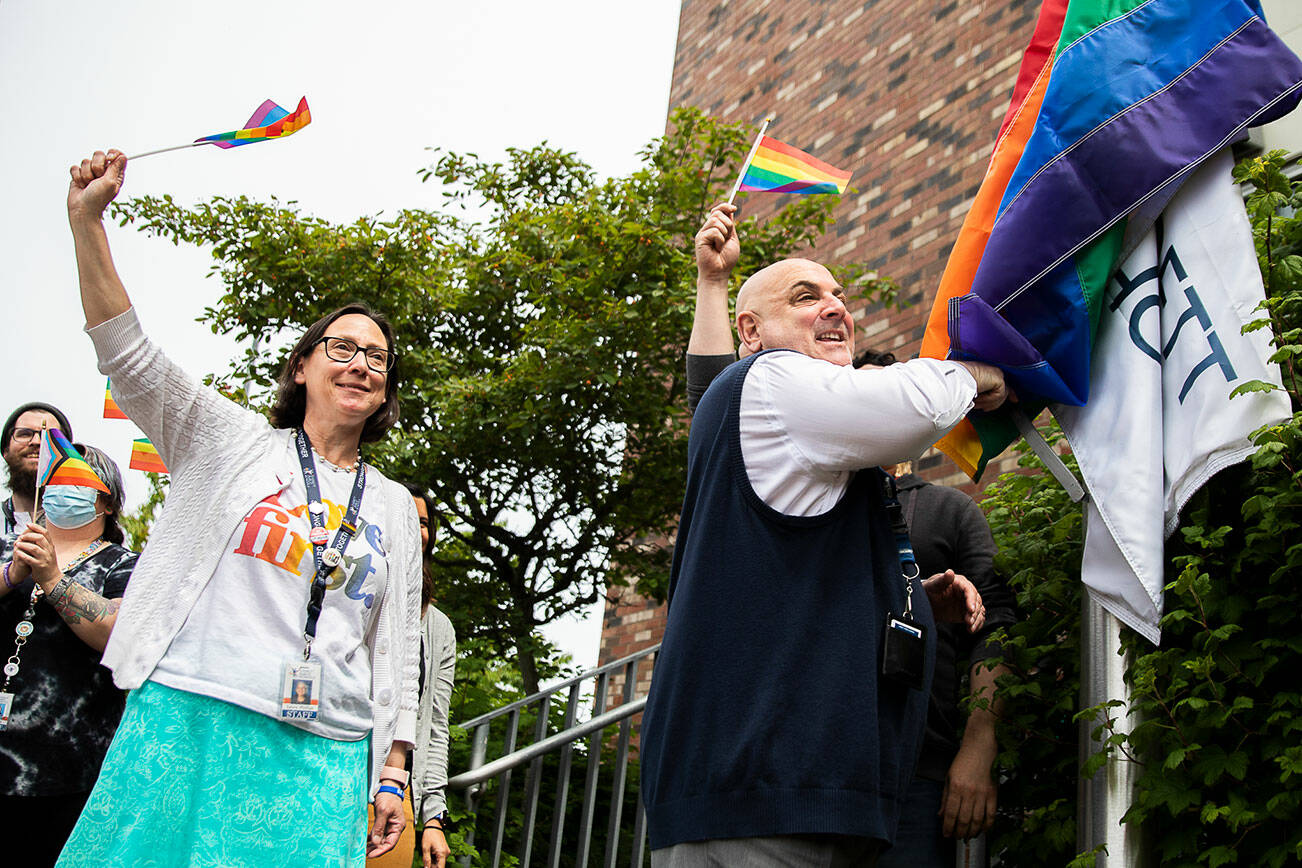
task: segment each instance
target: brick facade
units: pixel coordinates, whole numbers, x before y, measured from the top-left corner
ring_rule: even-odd
[[[639,595],[627,588],[609,590],[604,614],[599,654],[599,666],[633,654],[661,641],[666,625],[666,607]],[[647,696],[653,667],[647,665],[638,666],[634,695],[638,697]],[[624,675],[619,673],[612,676],[607,705],[613,707],[620,704],[624,686]]]
[[[918,352],[929,309],[952,246],[982,177],[1041,3],[1031,0],[683,0],[669,106],[695,105],[718,117],[759,124],[767,113],[776,115],[770,134],[853,174],[852,189],[835,208],[836,223],[808,255],[825,263],[863,262],[897,281],[910,305],[903,310],[856,309],[859,348],[870,346],[908,359]],[[660,640],[665,612],[627,591],[607,603],[599,662],[605,663]],[[917,470],[930,480],[976,490],[946,457],[934,453],[923,458]],[[739,200],[748,216],[770,213],[773,199],[753,194]],[[988,470],[985,481],[1012,465],[1006,458]]]

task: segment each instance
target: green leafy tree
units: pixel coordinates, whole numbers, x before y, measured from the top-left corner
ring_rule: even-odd
[[[1011,671],[997,681],[1004,705],[999,727],[1001,781],[999,792],[999,813],[1013,822],[998,822],[993,832],[991,850],[1005,867],[1066,865],[1075,854],[1076,832],[1077,728],[1080,676],[1080,562],[1083,546],[1083,515],[1023,441],[1018,443],[1020,472],[1004,474],[986,490],[983,502],[999,551],[995,565],[1017,597],[1020,621],[1003,636],[1002,661]],[[1054,423],[1044,434],[1051,443],[1058,444],[1062,436]],[[1064,457],[1070,469],[1077,471],[1073,457]]]
[[[158,515],[165,500],[169,476],[148,471],[146,475],[149,491],[144,502],[135,510],[122,513],[119,522],[125,534],[127,547],[137,552],[142,551],[148,539],[149,531]]]
[[[352,299],[369,300],[394,320],[401,359],[404,411],[400,430],[366,455],[386,473],[429,487],[441,500],[440,599],[463,635],[484,636],[498,653],[515,659],[527,691],[536,688],[546,651],[536,628],[596,600],[606,583],[633,583],[653,595],[664,591],[667,555],[661,543],[673,532],[681,497],[685,444],[683,357],[695,292],[691,239],[711,204],[731,182],[750,142],[751,130],[684,109],[673,116],[668,134],[645,149],[641,169],[601,182],[577,156],[546,146],[510,150],[502,163],[438,150],[423,178],[440,184],[446,206],[439,212],[410,210],[340,225],[302,214],[292,203],[220,198],[187,209],[167,197],[134,199],[117,207],[119,219],[157,236],[210,248],[226,293],[202,316],[215,330],[252,341],[262,351],[245,354],[219,382],[252,384],[253,400],[265,399],[291,336],[317,317]],[[830,223],[831,197],[794,197],[761,224],[745,223],[742,272],[810,246]],[[852,266],[838,276],[876,298],[892,288]]]

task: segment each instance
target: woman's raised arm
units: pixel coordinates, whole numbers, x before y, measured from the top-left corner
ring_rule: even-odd
[[[112,149],[107,152],[99,151],[70,169],[71,177],[67,201],[69,220],[74,240],[82,303],[88,328],[98,325],[128,310],[130,301],[114,265],[102,219],[104,210],[118,193],[124,180],[127,158],[119,151]]]

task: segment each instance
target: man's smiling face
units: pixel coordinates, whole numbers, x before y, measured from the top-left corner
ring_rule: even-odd
[[[3,445],[3,455],[9,471],[9,487],[14,493],[33,498],[35,492],[35,473],[38,462],[40,441],[39,431],[44,424],[51,428],[59,428],[60,424],[56,417],[42,410],[29,410],[20,415],[15,422],[14,430],[8,442]]]
[[[758,272],[747,281],[738,296],[737,330],[744,344],[754,353],[762,349],[790,349],[840,365],[850,365],[853,357],[853,320],[845,304],[845,292],[825,267],[805,259],[790,259],[773,264]]]

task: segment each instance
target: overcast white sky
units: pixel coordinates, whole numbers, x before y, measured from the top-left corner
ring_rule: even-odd
[[[382,0],[367,4],[319,0],[226,0],[206,4],[153,0],[107,5],[87,0],[3,0],[0,4],[0,114],[4,129],[0,181],[0,279],[3,283],[5,377],[0,384],[0,419],[21,402],[44,399],[68,412],[78,439],[103,447],[124,468],[130,507],[144,495],[143,475],[126,469],[131,440],[139,435],[129,422],[102,420],[103,381],[84,333],[64,204],[69,165],[97,148],[118,147],[130,154],[239,128],[264,98],[291,109],[306,94],[314,122],[291,138],[226,151],[205,147],[146,158],[130,166],[124,195],[169,194],[187,205],[220,194],[297,200],[307,213],[338,221],[409,207],[436,207],[439,187],[420,183],[416,171],[427,164],[427,145],[499,157],[509,145],[529,146],[544,140],[576,152],[604,175],[622,174],[637,166],[636,151],[664,130],[678,19],[678,0],[450,3],[445,0]],[[113,226],[109,232],[120,272],[148,330],[181,364],[196,375],[224,369],[236,345],[194,321],[220,295],[220,282],[206,277],[210,256]],[[599,625],[596,619],[552,633],[583,664],[595,662]]]

